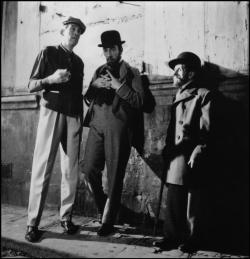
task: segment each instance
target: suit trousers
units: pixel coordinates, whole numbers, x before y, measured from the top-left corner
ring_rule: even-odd
[[[178,243],[181,243],[187,240],[197,241],[199,237],[200,231],[200,189],[189,189],[185,186],[170,184],[168,184],[166,203],[166,209],[164,227],[164,237]]]
[[[104,105],[100,107],[96,105],[95,110],[95,116],[90,124],[90,128],[86,145],[82,170],[86,175],[90,184],[99,213],[103,214],[102,219],[102,223],[114,224],[119,209],[123,186],[123,181],[127,163],[129,158],[131,147],[131,142],[130,131],[127,125],[123,122],[115,117],[111,109],[113,107]],[[102,184],[102,172],[106,162],[108,191],[107,196],[104,192]]]
[[[38,226],[41,218],[49,186],[49,184],[58,148],[60,143],[61,174],[62,172],[61,185],[61,194],[60,221],[71,220],[72,207],[75,199],[78,177],[79,152],[82,129],[79,116],[73,117],[68,116],[41,106],[35,147],[33,159],[31,178],[28,211],[28,217],[27,226]]]

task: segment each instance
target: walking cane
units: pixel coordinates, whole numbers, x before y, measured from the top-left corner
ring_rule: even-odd
[[[157,228],[158,224],[159,216],[161,205],[163,191],[167,173],[167,168],[168,167],[164,166],[161,179],[161,185],[160,189],[158,202],[156,214],[155,220],[154,227],[153,235],[155,236],[157,232]]]

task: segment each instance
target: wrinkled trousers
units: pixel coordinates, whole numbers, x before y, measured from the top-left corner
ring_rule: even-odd
[[[87,141],[85,148],[82,171],[87,176],[99,213],[102,214],[102,223],[114,224],[119,210],[123,186],[123,182],[127,163],[129,158],[131,147],[131,132],[126,124],[114,116],[111,110],[111,106],[106,106],[98,107],[95,108],[95,116],[93,120],[90,124],[90,128]],[[106,195],[103,189],[102,180],[102,172],[106,164],[107,172],[107,181],[108,189]]]
[[[60,144],[61,171],[62,175],[61,182],[61,194],[60,221],[71,220],[72,207],[75,199],[78,178],[79,150],[82,130],[79,116],[73,117],[68,116],[41,106],[35,148],[34,152],[31,176],[28,211],[28,217],[27,226],[38,226],[41,218],[48,190],[54,164],[58,148]]]

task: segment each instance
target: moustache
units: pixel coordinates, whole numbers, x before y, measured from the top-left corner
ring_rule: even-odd
[[[114,62],[116,61],[112,58],[107,58],[107,62]]]

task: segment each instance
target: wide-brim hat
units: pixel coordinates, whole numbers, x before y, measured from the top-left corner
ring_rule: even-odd
[[[169,67],[174,70],[175,65],[180,64],[184,64],[189,65],[192,69],[199,70],[201,67],[201,61],[199,57],[195,54],[191,52],[183,52],[179,54],[176,59],[170,60],[168,63]]]
[[[71,17],[68,17],[64,22],[63,20],[63,25],[71,24],[75,24],[79,26],[81,30],[81,34],[83,34],[85,32],[86,28],[86,27],[82,21],[80,19],[76,18],[69,16]]]
[[[122,41],[119,32],[115,30],[109,30],[111,31],[106,31],[101,34],[101,44],[98,44],[98,47],[111,47],[115,45],[120,45],[126,42],[124,41]]]

